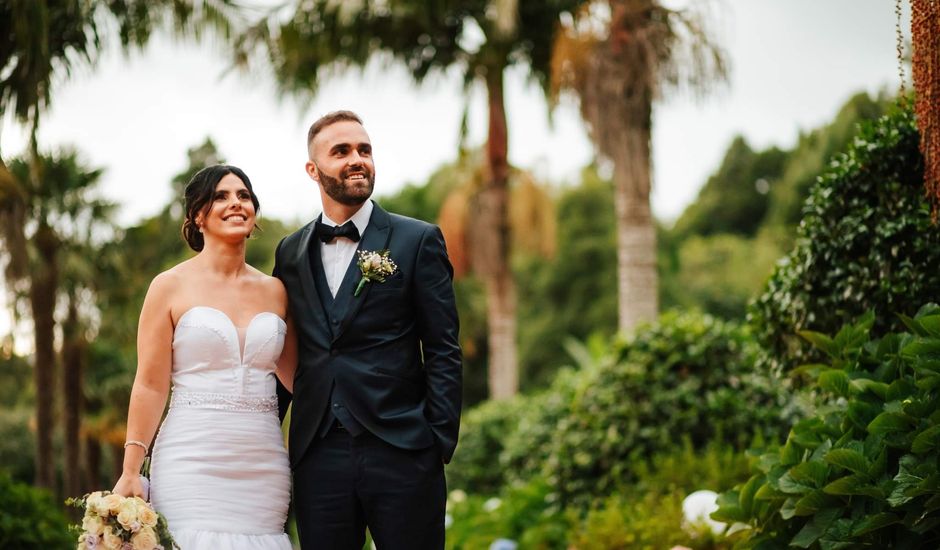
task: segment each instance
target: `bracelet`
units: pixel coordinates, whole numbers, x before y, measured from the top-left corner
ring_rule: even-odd
[[[144,449],[145,455],[149,450],[149,449],[147,445],[140,441],[136,440],[127,440],[124,445],[125,450],[128,446],[135,445],[133,446],[138,446]]]

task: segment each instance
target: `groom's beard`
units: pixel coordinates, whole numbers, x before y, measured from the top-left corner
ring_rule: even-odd
[[[341,173],[339,178],[335,178],[326,174],[323,170],[318,170],[320,183],[328,196],[339,203],[348,206],[355,206],[360,205],[370,198],[374,188],[374,173],[364,166],[357,169],[347,168]],[[349,175],[355,173],[360,173],[365,176],[363,180],[350,180]]]

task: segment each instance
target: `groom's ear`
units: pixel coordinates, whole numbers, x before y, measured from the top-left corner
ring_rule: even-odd
[[[308,176],[313,180],[319,184],[319,172],[317,167],[314,161],[310,160],[305,165],[305,170]]]

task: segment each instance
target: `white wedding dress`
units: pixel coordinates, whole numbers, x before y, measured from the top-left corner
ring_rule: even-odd
[[[278,419],[274,371],[284,343],[286,323],[273,312],[258,313],[244,329],[244,343],[240,343],[239,330],[224,312],[210,307],[197,306],[184,313],[177,323],[173,339],[172,392],[169,410],[154,445],[151,468],[151,499],[155,509],[167,517],[169,528],[181,550],[289,550],[293,547],[284,531],[290,495],[290,470]]]

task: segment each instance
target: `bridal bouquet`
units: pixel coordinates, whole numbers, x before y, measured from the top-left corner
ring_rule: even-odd
[[[78,499],[68,499],[68,504],[85,509],[81,525],[76,530],[80,531],[77,550],[170,550],[177,547],[169,532],[166,519],[155,511],[148,503],[139,497],[126,497],[106,491],[96,491]]]

